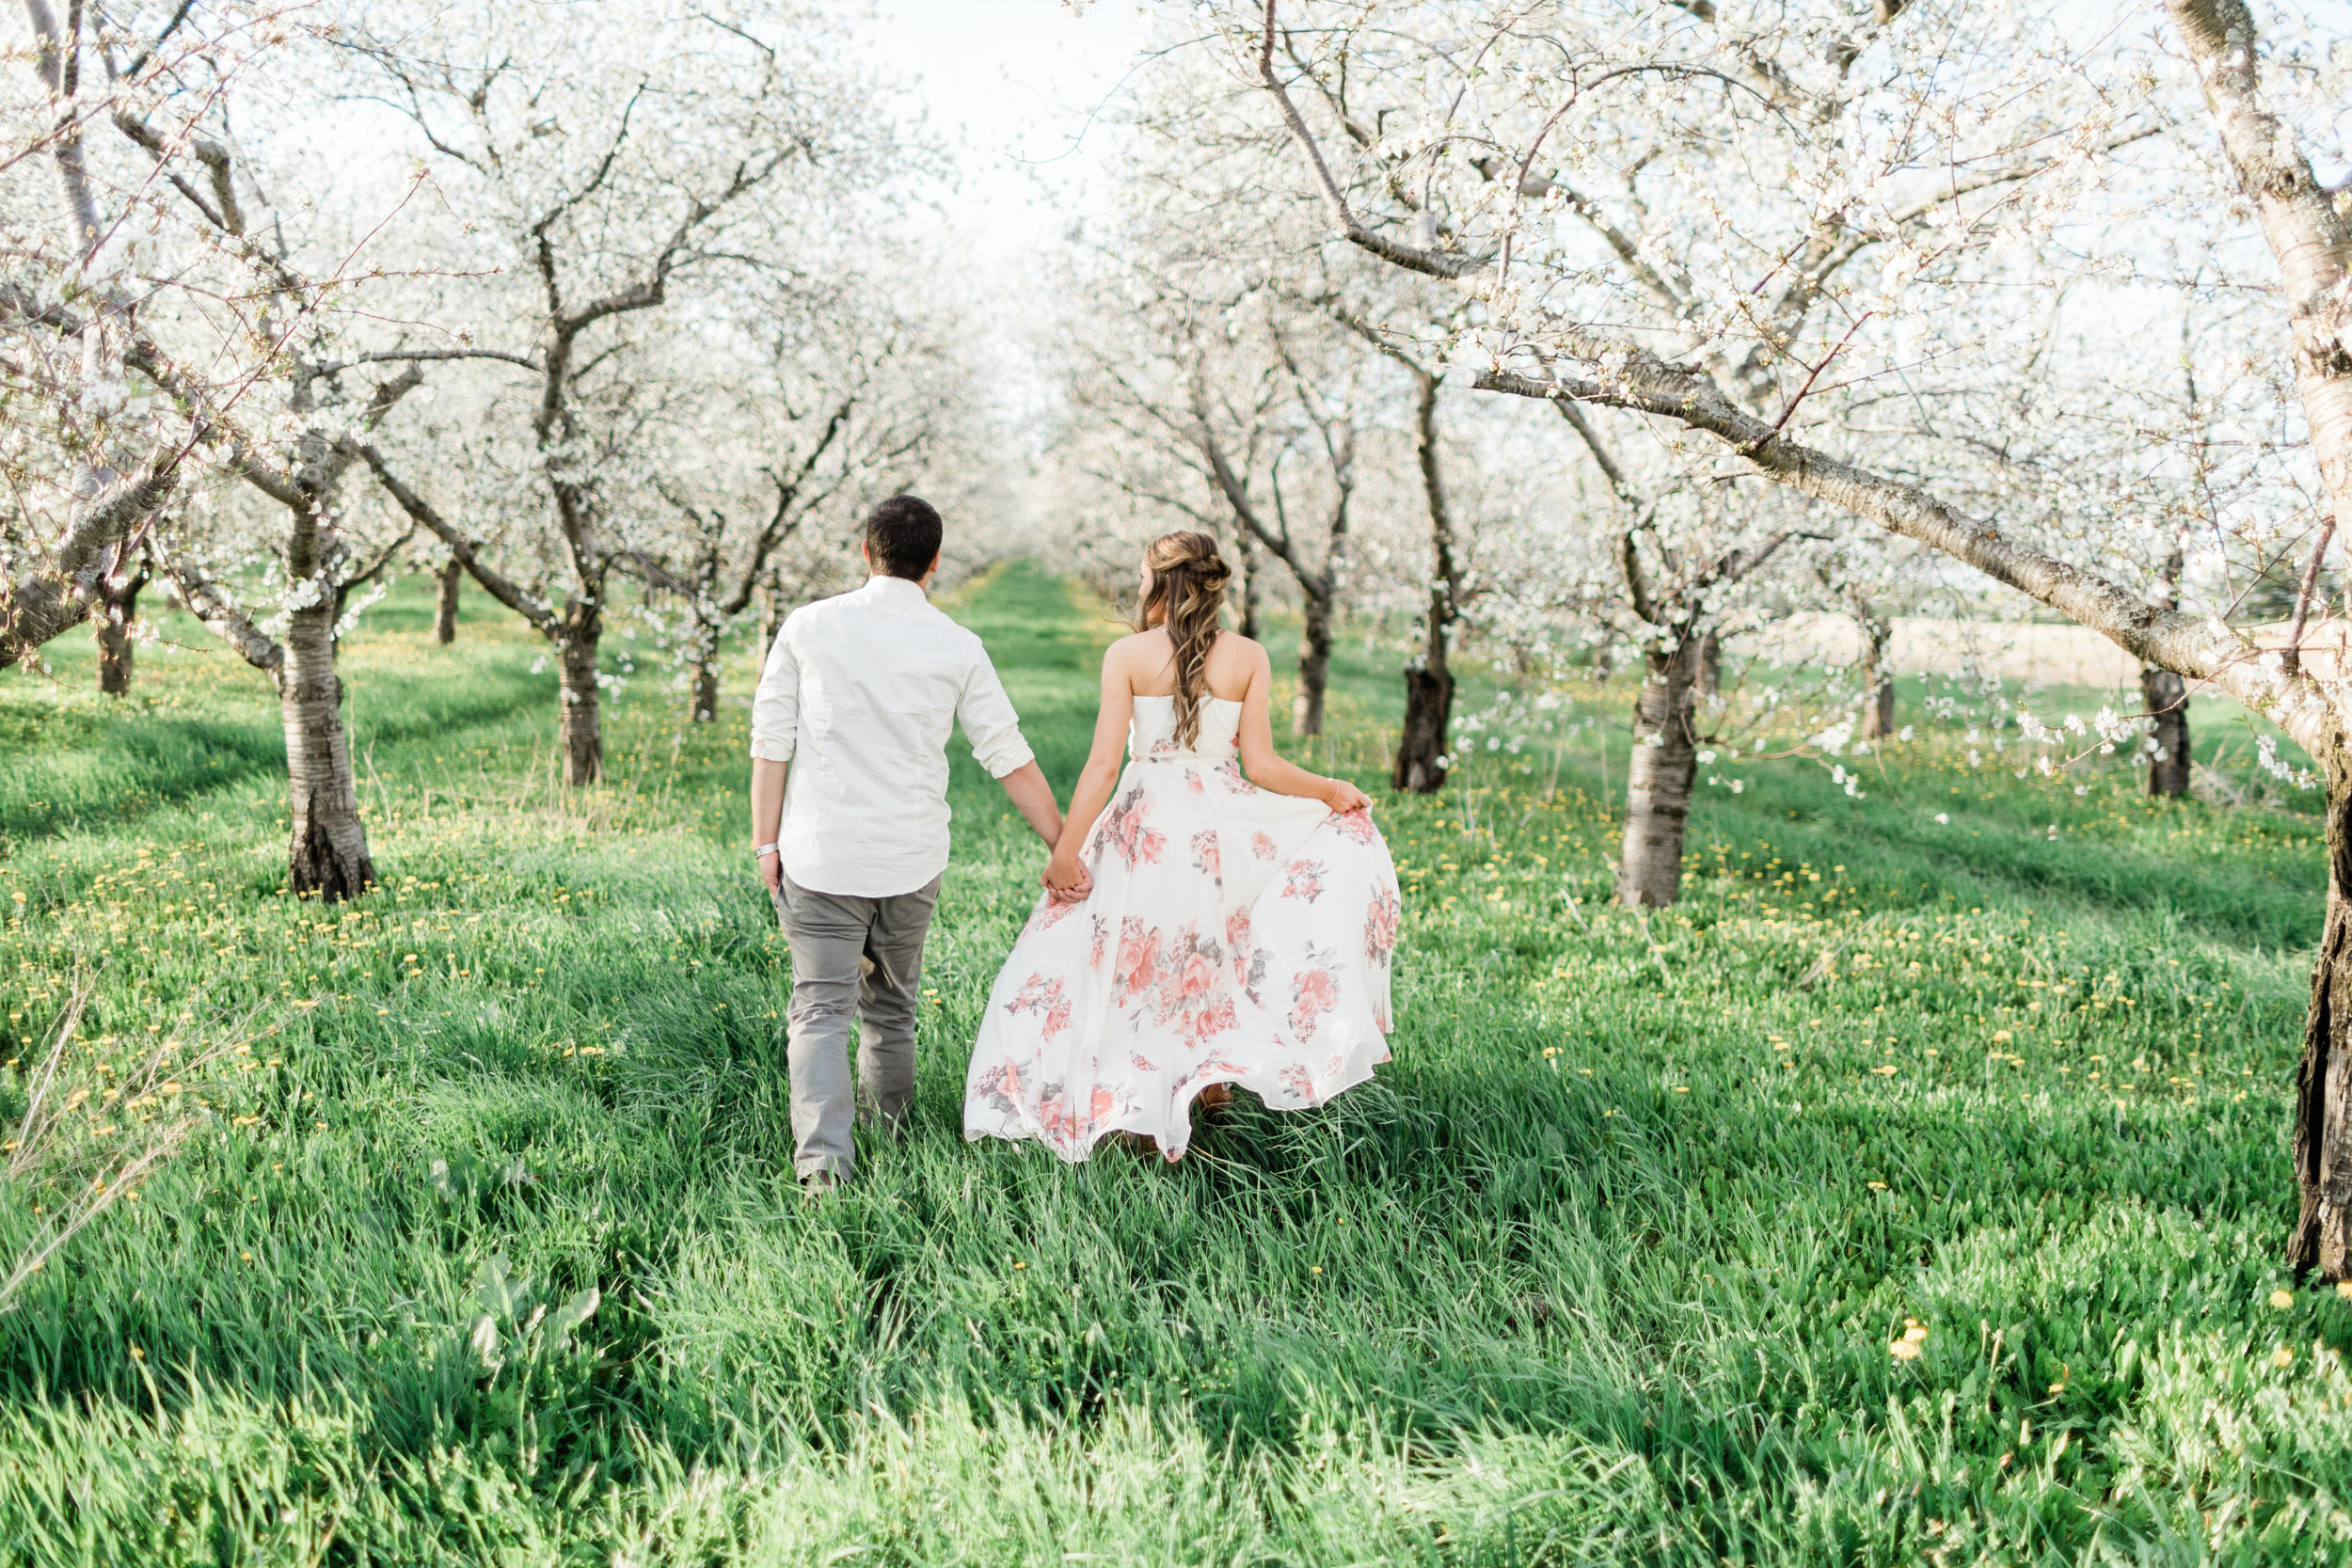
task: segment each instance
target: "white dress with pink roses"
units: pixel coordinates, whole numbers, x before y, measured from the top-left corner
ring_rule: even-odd
[[[1172,698],[1136,697],[1126,768],[1082,856],[1094,880],[1089,896],[1072,905],[1041,897],[993,986],[968,1072],[965,1136],[1036,1137],[1073,1163],[1113,1131],[1145,1134],[1173,1158],[1189,1141],[1189,1105],[1204,1087],[1222,1083],[1247,1088],[1279,1110],[1316,1106],[1366,1079],[1389,1057],[1391,964],[1400,916],[1398,885],[1387,846],[1366,812],[1335,816],[1321,802],[1261,791],[1243,778],[1235,759],[1240,704],[1206,699],[1195,748],[1176,745]]]

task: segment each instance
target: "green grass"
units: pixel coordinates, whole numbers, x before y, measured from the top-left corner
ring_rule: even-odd
[[[1285,1117],[1242,1103],[1173,1170],[1110,1154],[1071,1169],[1041,1149],[961,1142],[960,1086],[978,1006],[1030,899],[1041,855],[967,754],[955,752],[956,846],[929,956],[930,1008],[912,1135],[862,1152],[858,1185],[813,1205],[788,1183],[780,942],[742,847],[746,667],[718,724],[681,726],[673,696],[642,678],[612,708],[612,784],[566,793],[551,778],[552,681],[529,633],[485,612],[437,650],[407,584],[347,649],[353,727],[383,893],[331,910],[285,897],[276,713],[259,681],[215,653],[151,651],[130,711],[101,702],[77,645],[0,683],[0,1060],[9,1116],[58,1007],[84,987],[75,1134],[107,1148],[202,1101],[188,1143],[49,1259],[0,1320],[0,1562],[20,1563],[1967,1563],[2344,1560],[2352,1552],[2352,1303],[2313,1288],[2271,1306],[2293,1195],[2284,1132],[2321,862],[2310,819],[2137,800],[2120,769],[2058,784],[1968,768],[1946,741],[1890,748],[1854,801],[1810,763],[1744,764],[1745,794],[1707,791],[1694,816],[1687,901],[1642,919],[1604,905],[1613,828],[1592,731],[1554,760],[1480,753],[1441,799],[1380,803],[1408,892],[1393,1066],[1324,1112]],[[954,604],[990,641],[1049,774],[1065,792],[1086,750],[1104,621],[1056,580],[1014,567]],[[1375,784],[1398,694],[1379,657],[1347,649],[1322,757]],[[0,1187],[0,1259],[18,1256],[72,1196],[39,1168]],[[176,1042],[174,1094],[128,1108],[104,1086]],[[1624,687],[1571,693],[1606,732],[1622,787]]]

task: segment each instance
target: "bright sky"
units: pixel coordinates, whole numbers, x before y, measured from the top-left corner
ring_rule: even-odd
[[[883,62],[899,76],[915,79],[939,137],[956,151],[961,167],[953,188],[941,194],[953,224],[998,254],[1055,243],[1073,207],[1085,208],[1111,139],[1107,127],[1086,125],[1133,65],[1149,31],[1136,0],[1096,0],[1077,15],[1060,0],[876,0],[877,18],[867,24]]]

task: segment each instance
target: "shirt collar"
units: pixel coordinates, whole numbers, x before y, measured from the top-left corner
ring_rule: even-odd
[[[924,589],[913,580],[887,575],[878,575],[870,578],[864,591],[877,601],[901,611],[917,607],[928,607],[928,597]]]

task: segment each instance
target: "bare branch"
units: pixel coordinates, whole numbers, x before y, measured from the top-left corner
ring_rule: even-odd
[[[401,509],[449,546],[453,556],[486,592],[547,636],[554,637],[560,629],[556,616],[482,560],[476,546],[393,472],[373,445],[359,444],[356,451]]]

